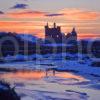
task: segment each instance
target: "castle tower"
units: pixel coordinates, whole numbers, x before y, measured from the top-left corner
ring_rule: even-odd
[[[49,28],[48,22],[47,25],[45,27],[45,38],[49,37],[48,36],[48,32]]]
[[[72,30],[71,34],[75,39],[76,41],[77,39],[77,33],[75,28],[75,26]]]
[[[47,24],[45,27],[45,28],[49,28],[48,21]]]
[[[56,23],[54,21],[54,28],[56,28]]]
[[[56,23],[54,23],[52,28],[49,27],[48,22],[47,25],[45,27],[45,39],[49,39],[53,40],[57,42],[61,42],[62,40],[62,38],[61,27],[56,25]]]
[[[74,26],[72,30],[72,35],[76,35],[76,33],[77,35],[76,30]]]

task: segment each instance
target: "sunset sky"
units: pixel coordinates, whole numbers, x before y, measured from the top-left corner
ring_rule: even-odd
[[[62,32],[64,32],[66,34],[71,31],[73,27],[76,27],[76,29],[78,33],[78,38],[93,38],[100,37],[100,0],[0,0],[0,31],[5,31],[9,32],[9,31],[13,32],[22,33],[26,33],[35,35],[39,37],[44,37],[44,26],[48,21],[49,23],[49,25],[52,26],[53,22],[55,22],[62,27]]]

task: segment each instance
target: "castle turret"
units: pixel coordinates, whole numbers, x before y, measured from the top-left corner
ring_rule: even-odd
[[[48,22],[47,23],[47,27],[49,27]]]
[[[72,30],[71,34],[75,39],[76,41],[77,39],[77,33],[75,28],[75,26]]]
[[[45,38],[48,37],[48,33],[49,27],[48,22],[47,25],[45,27]]]
[[[73,36],[76,36],[77,34],[75,27],[71,30],[73,31],[71,32]]]
[[[54,28],[56,28],[56,23],[54,21]]]

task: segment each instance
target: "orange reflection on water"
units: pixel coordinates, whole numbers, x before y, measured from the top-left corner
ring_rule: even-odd
[[[14,78],[27,79],[40,79],[44,77],[45,76],[45,72],[41,71],[20,71],[15,73],[11,73],[3,74],[2,77],[5,78]]]
[[[64,72],[62,73],[61,71],[60,75],[58,72],[56,75],[57,77],[68,78],[74,78],[80,80],[84,80],[84,78],[80,76],[76,76],[76,75],[70,73]]]
[[[16,80],[16,78],[23,79],[31,79],[38,80],[43,78],[46,77],[54,76],[62,78],[69,78],[73,79],[82,80],[80,81],[84,80],[84,78],[80,76],[72,74],[73,73],[67,72],[60,72],[54,71],[50,70],[52,71],[49,71],[45,72],[47,71],[36,70],[34,71],[21,71],[14,73],[5,73],[0,75],[1,77],[2,78],[7,79],[11,78],[15,78]]]

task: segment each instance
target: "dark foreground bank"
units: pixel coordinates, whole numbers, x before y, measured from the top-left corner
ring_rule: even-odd
[[[13,87],[12,89],[9,84],[3,81],[0,81],[0,100],[20,100],[20,98],[15,91]]]

